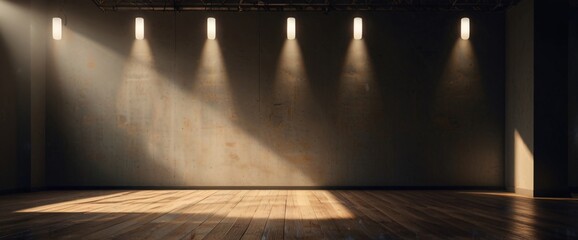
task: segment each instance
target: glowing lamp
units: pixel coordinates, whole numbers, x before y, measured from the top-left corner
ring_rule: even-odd
[[[354,32],[353,30],[354,39],[358,40],[362,39],[363,33],[363,22],[362,18],[358,17],[357,17],[355,18],[354,19]]]
[[[210,16],[207,20],[207,38],[212,40],[216,38],[216,19],[211,17]]]
[[[144,39],[144,20],[142,17],[139,17],[135,18],[135,37],[137,40],[141,40]]]
[[[462,18],[461,21],[461,39],[466,40],[468,40],[470,36],[470,19],[468,18]]]
[[[287,39],[291,40],[295,39],[296,35],[295,19],[296,18],[291,17],[287,18]]]
[[[52,17],[52,36],[54,40],[61,40],[62,38],[62,19],[58,17],[54,17],[53,19]]]

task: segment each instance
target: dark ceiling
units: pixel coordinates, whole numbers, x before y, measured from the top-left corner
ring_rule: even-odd
[[[498,11],[516,3],[519,0],[92,0],[98,7],[105,11],[137,10],[164,11]]]

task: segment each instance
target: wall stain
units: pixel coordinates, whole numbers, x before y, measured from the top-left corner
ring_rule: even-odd
[[[126,116],[122,115],[118,115],[117,117],[117,121],[120,125],[124,125],[127,124],[127,120]]]
[[[189,118],[185,118],[183,121],[183,128],[182,130],[186,131],[190,131],[192,128],[191,120]]]
[[[240,158],[237,154],[233,153],[229,153],[229,158],[235,161],[239,161],[240,159]]]
[[[95,69],[96,67],[96,62],[92,59],[91,59],[87,61],[87,68],[90,69]]]

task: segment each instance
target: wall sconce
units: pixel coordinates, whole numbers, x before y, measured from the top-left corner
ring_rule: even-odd
[[[461,19],[461,39],[466,40],[468,40],[470,36],[470,19],[465,17]]]
[[[287,39],[291,40],[295,39],[296,35],[295,19],[296,18],[291,17],[287,18]]]
[[[208,17],[210,18],[207,18],[207,38],[211,40],[214,40],[216,37],[216,19],[212,17]]]
[[[362,18],[358,17],[357,17],[355,18],[354,19],[354,31],[353,35],[354,39],[358,40],[362,39],[363,33],[363,22]]]
[[[137,40],[141,40],[144,39],[144,20],[142,17],[139,17],[135,18],[135,37]]]
[[[52,36],[54,40],[61,40],[62,38],[62,19],[58,17],[54,17],[53,19],[52,17]]]

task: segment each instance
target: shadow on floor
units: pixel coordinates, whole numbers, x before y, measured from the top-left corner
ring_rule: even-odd
[[[578,239],[578,200],[538,200],[500,193],[429,191],[398,191],[254,190],[140,190],[136,191],[53,191],[0,196],[0,238],[69,238],[100,239],[104,238],[137,239],[151,238],[156,239],[226,239],[264,239],[301,238],[320,239],[442,239],[457,238],[480,239]]]

